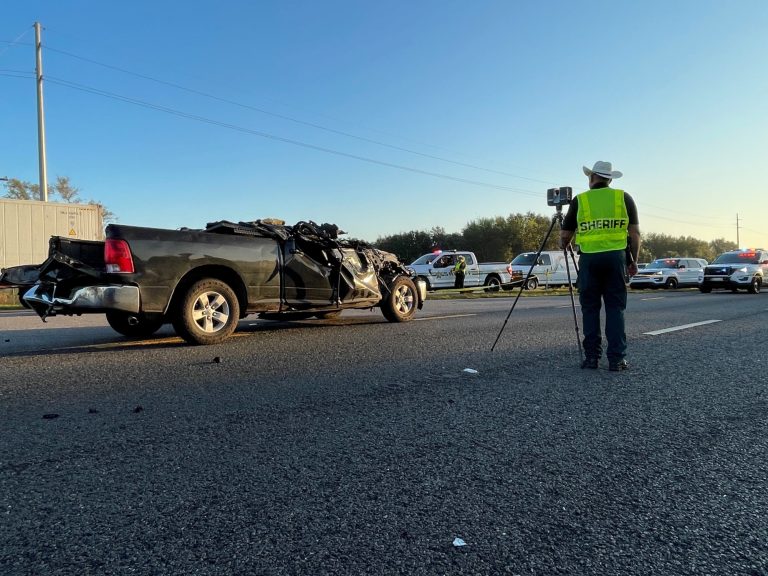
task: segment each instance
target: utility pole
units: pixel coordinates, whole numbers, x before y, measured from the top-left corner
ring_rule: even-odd
[[[736,223],[737,243],[737,248],[740,248],[739,233],[739,216],[737,212],[736,219]]]
[[[41,200],[48,202],[48,196],[46,156],[45,131],[45,125],[43,105],[43,75],[41,45],[41,26],[39,22],[35,22],[34,26],[35,30],[36,62],[37,100],[38,132],[39,164],[39,183]]]

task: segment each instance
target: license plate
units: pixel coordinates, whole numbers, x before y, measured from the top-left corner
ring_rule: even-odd
[[[711,278],[710,280],[714,282],[719,282],[723,281],[723,278]]]

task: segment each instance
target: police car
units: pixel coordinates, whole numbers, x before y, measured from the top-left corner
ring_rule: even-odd
[[[707,263],[705,259],[682,257],[656,259],[641,269],[630,279],[630,288],[657,288],[661,287],[673,289],[679,287],[687,286],[696,287],[699,283],[700,277]]]
[[[740,288],[745,289],[750,293],[755,294],[759,293],[762,285],[768,275],[768,251],[761,249],[744,249],[726,252],[718,256],[710,265],[706,266],[700,279],[699,288],[701,292],[708,293],[713,289],[729,289],[735,292]]]

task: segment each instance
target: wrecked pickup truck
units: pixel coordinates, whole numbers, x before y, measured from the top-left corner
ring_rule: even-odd
[[[48,259],[42,264],[11,267],[0,272],[0,287],[18,287],[21,304],[34,310],[44,320],[49,316],[103,313],[112,328],[125,336],[139,338],[150,336],[166,323],[171,323],[179,336],[191,344],[215,344],[223,341],[235,331],[239,320],[254,312],[267,319],[334,318],[346,309],[370,309],[378,306],[391,323],[411,320],[426,298],[426,285],[413,279],[397,257],[360,241],[340,240],[338,226],[304,221],[288,227],[280,221],[261,220],[237,223],[222,221],[208,224],[205,229],[168,230],[111,224],[106,227],[106,241],[84,241],[55,236],[50,239]]]

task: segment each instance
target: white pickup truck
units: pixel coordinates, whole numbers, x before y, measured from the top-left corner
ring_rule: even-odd
[[[427,290],[433,290],[454,287],[454,266],[459,256],[464,256],[466,264],[464,287],[474,287],[485,286],[492,291],[510,287],[522,281],[522,274],[513,275],[510,266],[504,262],[484,263],[479,263],[474,252],[449,250],[451,251],[437,251],[422,255],[407,267],[417,279],[423,279],[427,284]]]
[[[535,263],[537,252],[526,252],[520,254],[512,260],[510,267],[514,273],[518,271],[525,277],[531,269],[531,275],[525,283],[525,288],[532,291],[538,286],[568,286],[570,274],[570,284],[576,284],[577,275],[578,255],[575,255],[576,267],[571,259],[566,268],[566,259],[563,251],[545,251],[540,253],[538,259]]]

